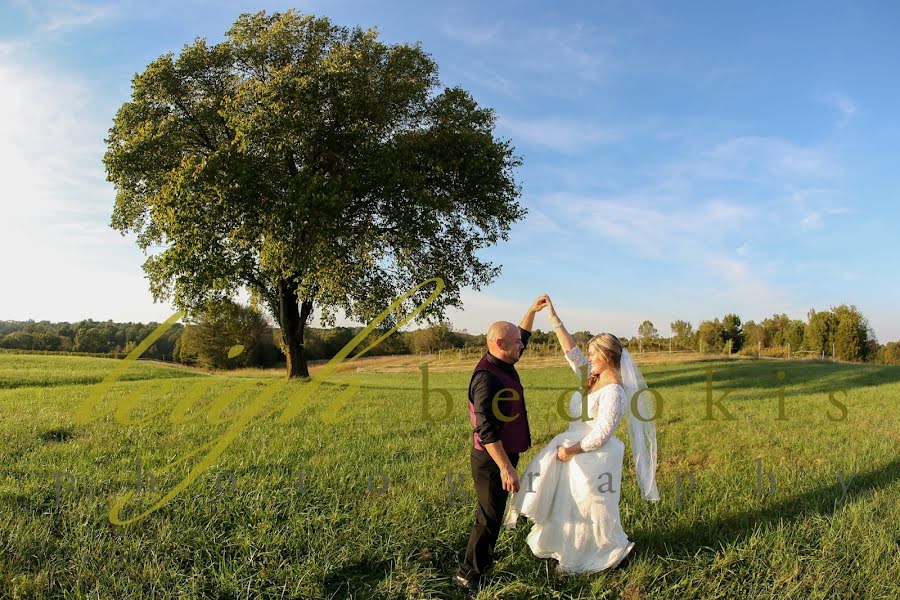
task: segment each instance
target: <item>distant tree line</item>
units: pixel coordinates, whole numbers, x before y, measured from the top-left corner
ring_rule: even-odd
[[[645,321],[639,326],[637,339],[631,341],[631,346],[637,344],[642,350],[688,350],[713,353],[739,353],[743,355],[782,356],[806,355],[832,357],[844,361],[861,362],[865,361],[883,364],[900,364],[900,343],[896,342],[880,345],[868,321],[854,305],[842,304],[820,312],[811,308],[805,320],[793,319],[785,314],[776,314],[757,323],[752,320],[743,322],[737,314],[729,313],[722,317],[700,322],[695,330],[690,322],[679,320],[669,324],[673,335],[668,338],[659,336],[651,321]]]
[[[867,320],[854,305],[841,305],[822,311],[809,310],[805,321],[778,314],[760,321],[743,321],[734,313],[700,322],[696,330],[690,322],[678,320],[670,324],[671,337],[663,337],[649,319],[640,324],[635,338],[620,337],[624,345],[634,351],[688,350],[706,353],[732,353],[766,356],[824,355],[846,361],[900,364],[900,341],[880,346]],[[283,340],[279,330],[272,327],[259,308],[226,301],[216,304],[172,327],[143,354],[143,358],[171,361],[208,368],[273,367],[285,361]],[[98,354],[123,358],[157,327],[158,323],[122,323],[84,320],[76,323],[40,321],[0,321],[0,349]],[[450,323],[441,322],[418,330],[396,332],[367,352],[367,356],[431,353],[453,350],[482,352],[486,345],[485,335],[454,331]],[[307,328],[304,342],[306,355],[312,360],[327,360],[334,356],[361,331],[362,327],[334,327],[330,328]],[[535,352],[558,352],[559,346],[555,333],[535,329],[528,345]],[[375,341],[382,333],[376,330],[358,345],[351,355]],[[573,332],[576,342],[584,346],[593,335],[589,331]]]
[[[257,306],[241,306],[231,300],[211,304],[201,311],[174,325],[142,354],[141,358],[169,361],[206,368],[227,369],[246,367],[271,367],[285,363],[283,340],[279,329],[272,327]],[[76,323],[28,320],[24,321],[0,321],[0,349],[27,352],[71,353],[123,358],[160,325],[156,322],[140,323],[84,320]],[[449,323],[442,322],[435,325],[413,331],[397,331],[367,352],[365,356],[429,353],[465,347],[485,347],[485,337],[454,331]],[[335,327],[331,328],[307,328],[305,339],[305,355],[311,360],[326,360],[332,358],[361,331],[363,327]],[[358,345],[350,356],[372,343],[384,333],[376,330]],[[230,356],[239,347],[240,351]]]
[[[118,357],[124,357],[134,349],[138,344],[158,327],[160,323],[119,323],[111,321],[99,322],[88,319],[74,323],[64,322],[54,323],[47,321],[0,321],[0,348],[13,350],[103,354]],[[142,355],[146,358],[172,361],[177,340],[182,334],[184,327],[176,323]]]

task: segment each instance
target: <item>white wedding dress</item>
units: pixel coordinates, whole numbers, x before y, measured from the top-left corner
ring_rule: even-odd
[[[588,413],[592,418],[586,422],[579,418],[571,422],[567,430],[553,438],[529,463],[520,477],[520,489],[510,497],[508,513],[504,523],[507,528],[514,528],[520,513],[535,522],[526,540],[535,556],[542,558],[553,558],[559,561],[558,571],[570,573],[591,573],[614,567],[630,552],[633,546],[621,526],[619,508],[620,492],[625,444],[612,434],[626,411],[625,389],[617,384],[609,384],[588,395]],[[590,363],[576,346],[565,357],[579,378],[590,371]],[[557,459],[557,447],[570,445],[580,441],[585,451],[564,462]],[[569,402],[569,417],[582,415],[582,398],[580,392],[575,392]]]

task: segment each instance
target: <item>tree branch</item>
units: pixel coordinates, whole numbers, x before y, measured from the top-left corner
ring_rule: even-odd
[[[216,149],[210,138],[199,121],[190,113],[178,99],[173,99],[173,103],[180,109],[187,119],[195,125],[194,131],[202,140],[206,145],[210,152],[214,152]]]

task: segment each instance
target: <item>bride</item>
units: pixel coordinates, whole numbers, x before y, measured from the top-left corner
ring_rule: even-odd
[[[619,511],[620,487],[625,444],[613,434],[622,417],[628,412],[627,426],[642,494],[645,499],[657,502],[655,426],[652,420],[655,414],[651,394],[639,394],[646,386],[643,377],[616,336],[605,332],[593,337],[588,344],[588,357],[584,356],[560,320],[548,298],[549,316],[568,363],[579,377],[582,390],[588,393],[575,392],[569,402],[569,428],[551,440],[526,467],[520,488],[511,498],[505,526],[513,529],[520,513],[535,522],[526,540],[532,551],[539,558],[554,558],[559,561],[558,571],[570,573],[590,573],[616,567],[634,548],[621,526]]]

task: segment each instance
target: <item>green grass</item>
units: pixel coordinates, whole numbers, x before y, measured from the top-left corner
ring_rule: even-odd
[[[320,389],[288,424],[275,422],[288,398],[309,383],[289,382],[267,406],[268,414],[254,420],[201,477],[159,510],[132,525],[113,526],[108,519],[111,502],[135,486],[135,457],[156,474],[159,490],[170,490],[194,464],[190,459],[164,472],[162,467],[222,435],[259,392],[280,381],[271,377],[209,375],[152,364],[135,364],[100,402],[90,423],[75,423],[76,409],[118,361],[97,358],[0,355],[0,597],[139,597],[460,598],[448,582],[462,558],[474,512],[474,499],[448,505],[448,473],[463,473],[469,492],[469,430],[465,393],[469,372],[431,372],[430,387],[451,390],[454,404],[449,419],[423,421],[420,373],[340,373]],[[646,380],[665,398],[658,424],[660,503],[640,500],[629,455],[625,459],[621,508],[624,529],[638,546],[626,569],[582,577],[555,573],[555,561],[534,558],[524,541],[530,525],[502,531],[496,550],[497,560],[480,598],[820,598],[851,597],[896,598],[900,592],[900,368],[806,362],[726,361],[645,365]],[[535,446],[521,458],[521,467],[565,425],[556,413],[556,397],[574,381],[568,368],[522,368]],[[132,417],[146,416],[198,386],[202,393],[183,423],[171,423],[166,412],[140,425],[122,425],[112,416],[116,402],[132,392],[147,392]],[[737,420],[705,420],[706,371],[712,367],[714,399],[731,390],[724,403]],[[363,386],[343,411],[341,423],[324,423],[320,415],[348,382]],[[760,497],[756,492],[756,457],[776,476],[776,493]],[[216,399],[244,384],[250,387],[211,424],[207,416]],[[693,470],[698,485],[675,504],[675,474]],[[144,492],[128,501],[125,516],[135,516],[161,495]],[[64,480],[57,506],[54,473],[70,472],[78,481],[73,491]],[[827,394],[840,388],[837,399],[847,406],[847,420],[832,422],[827,415],[840,415]],[[235,474],[237,489],[216,489],[216,475],[227,471]],[[388,476],[387,493],[367,490],[370,475]],[[844,502],[837,471],[856,473]],[[779,387],[784,385],[786,421],[777,421]],[[442,413],[441,397],[433,395],[431,413]],[[297,469],[305,471],[304,490],[296,489]],[[617,435],[627,443],[624,424]]]

